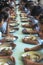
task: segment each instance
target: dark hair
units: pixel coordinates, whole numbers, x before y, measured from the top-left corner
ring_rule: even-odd
[[[32,10],[31,15],[34,16],[39,16],[41,14],[42,10],[43,9],[39,6],[34,6],[34,8]]]
[[[37,1],[40,2],[40,0]]]
[[[0,6],[0,12],[3,8],[3,5],[1,3]]]
[[[4,11],[8,12],[9,11],[9,7],[6,7],[1,10]]]
[[[28,1],[26,0],[21,0],[25,3]]]
[[[25,7],[31,9],[32,10],[34,6],[34,5],[33,1],[27,1],[27,4],[26,2]]]
[[[6,11],[2,11],[1,14],[2,15],[3,15],[5,21],[8,17],[8,13]]]
[[[1,24],[2,20],[4,17],[1,13],[0,15],[0,22]]]
[[[2,20],[2,17],[0,17],[0,24]]]
[[[5,21],[8,17],[8,13],[6,11],[4,15],[4,19]]]

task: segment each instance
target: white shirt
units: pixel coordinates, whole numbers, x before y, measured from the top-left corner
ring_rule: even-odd
[[[36,23],[37,27],[36,25],[34,29],[38,31],[40,30],[39,23],[39,21],[33,17],[32,17],[29,19],[33,22],[31,23],[35,25]]]
[[[13,8],[15,6],[14,2],[12,2],[14,1],[10,2],[10,4]]]
[[[5,33],[6,31],[7,26],[7,22],[4,22],[2,26],[2,32]]]
[[[25,12],[28,14],[26,15],[30,14],[30,10],[26,8],[25,7]]]

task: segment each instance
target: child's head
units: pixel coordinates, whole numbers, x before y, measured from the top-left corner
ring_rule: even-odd
[[[39,19],[42,12],[42,8],[39,6],[34,6],[33,11],[32,9],[31,15],[37,18],[38,19]]]
[[[8,13],[6,11],[2,11],[1,14],[2,15],[3,15],[4,22],[5,21],[7,21],[8,17]]]
[[[27,0],[21,0],[22,5],[25,5],[27,2]]]
[[[6,7],[1,10],[4,11],[8,12],[10,9],[9,7]]]
[[[27,1],[27,4],[26,2],[25,7],[30,9],[31,10],[32,10],[34,5],[33,1]]]

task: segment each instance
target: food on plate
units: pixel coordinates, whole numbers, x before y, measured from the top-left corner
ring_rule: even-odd
[[[29,36],[28,36],[22,39],[23,42],[29,44],[39,44],[38,39],[37,41],[38,37],[31,35]]]
[[[15,65],[15,58],[11,56],[0,56],[0,65]]]
[[[37,31],[32,29],[33,28],[26,28],[21,31],[25,34],[38,34],[38,32]]]
[[[34,51],[29,51],[31,52],[26,52],[23,54],[22,55],[22,60],[24,57],[29,59],[30,60],[34,62],[41,62],[42,58],[43,60],[43,55],[39,53]]]
[[[12,48],[13,50],[16,46],[17,45],[12,42],[11,43],[5,42],[1,42],[0,49],[0,56],[8,56],[12,54]]]
[[[5,37],[5,41],[14,41],[19,37],[15,36],[9,36],[11,35]]]

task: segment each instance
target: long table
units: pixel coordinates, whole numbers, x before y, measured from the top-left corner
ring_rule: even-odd
[[[18,28],[19,26],[19,30],[17,32],[13,33],[14,35],[18,36],[18,40],[14,41],[14,42],[16,45],[16,47],[13,51],[13,56],[15,57],[16,63],[15,65],[23,65],[23,63],[21,59],[21,56],[24,51],[24,48],[31,48],[37,45],[24,44],[22,41],[22,37],[23,38],[28,35],[22,33],[23,26],[22,28],[21,24],[22,24],[20,16],[20,11],[18,9],[19,6],[16,6],[16,12],[17,16],[16,20],[17,20],[19,24]],[[37,52],[42,53],[43,53],[43,50],[41,50]],[[17,1],[16,0],[16,2],[17,2]]]

